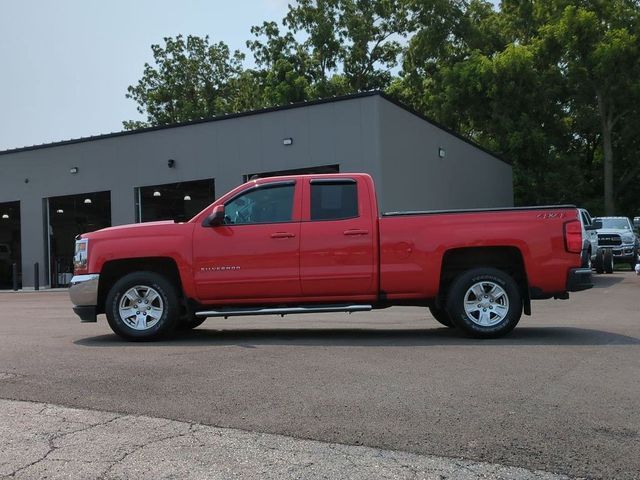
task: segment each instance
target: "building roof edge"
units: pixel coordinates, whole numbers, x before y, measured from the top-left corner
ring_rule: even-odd
[[[242,112],[227,114],[184,122],[142,128],[134,130],[109,133],[36,145],[13,148],[0,151],[0,156],[17,153],[82,143],[99,140],[128,136],[145,133],[220,121],[298,108],[337,102],[361,98],[377,96],[414,115],[423,120],[507,164],[511,166],[511,163],[495,153],[483,147],[472,140],[456,132],[428,117],[379,90],[351,94],[289,104]]]

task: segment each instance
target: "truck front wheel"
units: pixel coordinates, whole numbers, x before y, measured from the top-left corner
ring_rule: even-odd
[[[179,315],[179,306],[177,293],[175,288],[169,281],[159,274],[152,272],[141,271],[128,274],[117,281],[110,290],[107,296],[105,308],[108,322],[112,330],[118,335],[128,340],[140,341],[156,339],[170,334],[175,328]]]
[[[454,325],[468,335],[477,338],[494,338],[502,336],[513,330],[521,318],[522,310],[522,301],[518,286],[511,276],[500,270],[493,268],[476,268],[463,273],[455,279],[449,291],[447,299],[447,309]]]

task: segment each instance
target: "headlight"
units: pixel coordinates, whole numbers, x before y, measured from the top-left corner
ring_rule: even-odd
[[[621,236],[623,244],[624,243],[634,243],[635,240],[634,235],[630,234],[625,234]]]
[[[87,269],[88,261],[88,239],[87,238],[76,240],[75,245],[74,264],[74,268],[76,271],[85,270]]]

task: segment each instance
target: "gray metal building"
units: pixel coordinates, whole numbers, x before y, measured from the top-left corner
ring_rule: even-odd
[[[16,262],[21,282],[26,289],[34,285],[34,263],[39,263],[40,286],[62,286],[70,279],[70,258],[74,236],[79,232],[108,226],[165,218],[186,219],[219,196],[255,173],[262,176],[293,172],[368,172],[376,179],[381,211],[471,208],[513,206],[512,167],[486,150],[404,107],[378,92],[354,95],[214,118],[177,125],[110,134],[0,152],[0,261],[4,261],[5,281],[0,268],[0,288],[10,287],[6,265]]]

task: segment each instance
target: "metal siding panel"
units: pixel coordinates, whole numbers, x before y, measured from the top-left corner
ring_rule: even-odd
[[[384,179],[382,210],[387,211],[397,210],[469,208],[507,206],[513,206],[513,193],[511,167],[500,160],[391,103],[381,99],[382,175]],[[446,150],[445,159],[438,156],[439,146]]]

